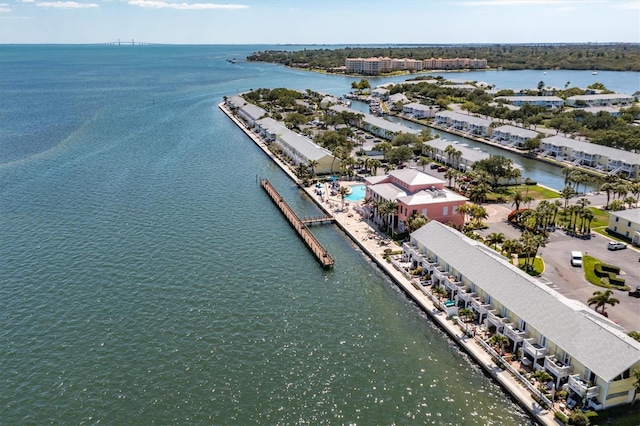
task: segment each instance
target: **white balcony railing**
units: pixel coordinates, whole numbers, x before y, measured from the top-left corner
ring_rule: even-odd
[[[487,314],[489,307],[490,309],[490,305],[482,303],[479,298],[475,298],[471,300],[471,305],[473,309],[477,311],[480,315]]]
[[[433,267],[433,275],[434,281],[438,281],[442,280],[445,276],[445,272],[441,271],[439,265],[438,267],[437,265]]]
[[[571,368],[569,365],[565,365],[554,357],[550,356],[546,356],[544,366],[546,370],[553,374],[558,378],[563,378],[569,376],[571,372]]]
[[[534,359],[538,359],[545,356],[549,353],[546,348],[537,343],[532,343],[531,341],[532,339],[525,340],[523,345],[524,351],[531,355]]]
[[[467,303],[470,303],[473,298],[477,297],[476,293],[472,292],[469,290],[465,291],[465,289],[460,289],[462,290],[458,292],[458,299],[463,301]]]
[[[507,319],[499,316],[495,314],[495,311],[490,311],[489,310],[487,319],[490,323],[494,325],[498,331],[501,331],[503,326],[507,323]]]
[[[503,334],[504,334],[513,341],[517,343],[521,342],[525,339],[526,335],[526,332],[519,330],[514,328],[512,324],[505,324],[505,326],[503,330]]]
[[[571,389],[583,398],[587,398],[587,399],[598,396],[599,390],[599,386],[590,386],[586,381],[582,379],[577,374],[569,376],[569,380],[568,382],[570,389]]]

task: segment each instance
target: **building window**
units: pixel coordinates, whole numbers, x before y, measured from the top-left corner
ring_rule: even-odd
[[[444,206],[443,209],[443,216],[448,216],[448,206]]]

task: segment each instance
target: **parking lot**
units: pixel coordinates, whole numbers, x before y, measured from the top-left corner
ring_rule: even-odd
[[[582,268],[571,266],[570,257],[571,251],[580,251],[585,255],[589,255],[597,258],[603,262],[617,266],[621,268],[620,276],[624,277],[626,284],[633,288],[640,284],[640,251],[635,247],[628,245],[626,249],[612,251],[607,249],[609,239],[599,234],[593,233],[591,239],[585,240],[567,235],[564,231],[559,229],[550,233],[548,244],[538,250],[538,255],[542,257],[545,263],[545,269],[540,280],[553,289],[568,298],[580,301],[586,304],[595,291],[602,291],[606,289],[590,284],[585,278]],[[640,298],[629,297],[628,291],[613,290],[615,298],[621,301],[618,305],[606,307],[610,319],[623,327],[628,331],[640,329]],[[499,205],[484,205],[489,215],[488,222],[489,228],[478,232],[485,237],[493,232],[503,233],[507,239],[519,238],[521,234],[520,230],[508,223],[505,218],[512,209],[506,204]]]

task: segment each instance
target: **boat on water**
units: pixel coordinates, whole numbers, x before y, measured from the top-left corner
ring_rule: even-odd
[[[598,72],[597,71],[593,71],[592,74],[593,75],[598,75]]]

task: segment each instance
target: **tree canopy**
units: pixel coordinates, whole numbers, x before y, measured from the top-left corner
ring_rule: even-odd
[[[552,44],[548,45],[532,44],[505,44],[393,47],[349,47],[338,49],[306,49],[295,51],[267,50],[255,52],[246,58],[250,61],[270,62],[301,68],[320,69],[329,71],[336,70],[345,65],[345,58],[370,57],[411,58],[415,59],[444,58],[481,58],[487,60],[489,67],[514,70],[533,69],[609,70],[618,71],[640,71],[640,46],[634,44],[612,43],[608,44],[600,43],[598,44]]]

